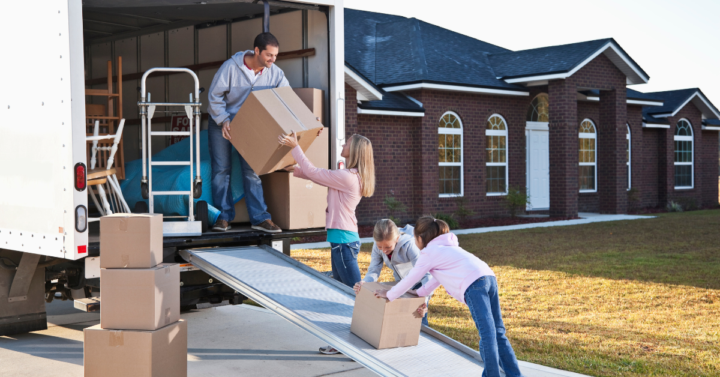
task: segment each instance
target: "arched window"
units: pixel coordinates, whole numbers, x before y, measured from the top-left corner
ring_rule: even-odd
[[[693,132],[691,124],[686,119],[681,119],[677,124],[674,137],[674,151],[675,189],[690,189],[694,187],[694,176],[693,161],[694,159]]]
[[[486,126],[486,191],[488,195],[498,195],[507,193],[508,170],[507,165],[507,136],[508,134],[506,122],[500,115],[494,114],[488,120]]]
[[[627,128],[627,132],[626,136],[627,144],[626,148],[627,152],[627,168],[628,190],[630,190],[632,186],[631,185],[631,131],[629,125],[630,124],[626,124]]]
[[[579,134],[579,180],[580,192],[597,192],[596,180],[597,176],[596,161],[596,128],[593,122],[588,119],[584,119],[581,124]]]
[[[526,121],[533,122],[549,122],[549,105],[548,96],[545,94],[541,94],[536,97],[532,101],[527,113]]]
[[[460,118],[454,112],[446,112],[441,118],[439,122],[438,134],[439,146],[439,192],[441,197],[446,196],[461,196],[463,195],[462,136],[462,124]]]

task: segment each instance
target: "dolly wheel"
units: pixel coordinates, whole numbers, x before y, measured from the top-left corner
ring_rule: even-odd
[[[208,231],[210,225],[209,220],[208,205],[206,201],[198,201],[196,205],[196,220],[201,222],[201,228],[203,234]]]
[[[133,213],[149,213],[149,210],[148,203],[143,201],[137,201],[135,205],[133,211]]]

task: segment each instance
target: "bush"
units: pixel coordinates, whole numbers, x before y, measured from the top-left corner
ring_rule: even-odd
[[[394,197],[394,190],[391,190],[389,195],[386,194],[385,198],[383,202],[388,209],[389,215],[389,219],[399,225],[399,219],[395,216],[402,212],[406,211],[406,206],[402,202],[398,200]]]
[[[471,210],[466,207],[467,201],[466,197],[456,197],[455,201],[457,205],[457,209],[453,215],[457,216],[462,224],[467,220],[467,217],[474,215],[474,211]]]
[[[683,212],[683,208],[682,207],[679,203],[672,201],[671,201],[667,204],[667,208],[668,212]]]
[[[509,187],[508,192],[505,198],[506,202],[504,203],[510,212],[511,217],[515,218],[520,211],[524,211],[527,205],[530,204],[530,196],[526,192],[515,187]]]
[[[436,219],[445,221],[451,229],[457,229],[459,228],[459,224],[457,220],[452,216],[454,215],[448,215],[440,213],[438,213],[433,215]]]
[[[681,206],[683,210],[690,211],[697,210],[698,208],[697,202],[695,198],[689,197],[682,197],[677,199],[677,203]]]

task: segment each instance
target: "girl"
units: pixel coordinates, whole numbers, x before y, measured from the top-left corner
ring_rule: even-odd
[[[333,278],[352,288],[361,278],[357,262],[357,258],[360,248],[360,241],[355,210],[362,197],[369,197],[373,195],[375,186],[374,162],[372,144],[368,138],[358,135],[352,135],[343,147],[340,155],[346,159],[347,169],[331,170],[319,168],[312,165],[298,145],[297,136],[293,133],[285,136],[279,136],[280,145],[292,147],[292,154],[297,164],[293,172],[295,177],[306,179],[328,188],[326,217],[327,240],[331,245],[331,262]],[[329,345],[320,349],[320,353],[331,354],[340,353]]]
[[[390,290],[378,290],[375,295],[393,301],[407,291],[429,271],[433,278],[416,291],[419,296],[426,296],[442,284],[450,295],[462,303],[467,304],[480,335],[479,351],[484,364],[483,376],[500,376],[500,367],[504,370],[507,377],[522,376],[511,344],[505,334],[505,329],[501,315],[496,277],[487,264],[461,248],[455,235],[449,232],[449,226],[443,221],[426,215],[417,221],[414,235],[417,246],[422,250],[415,266],[406,277]]]
[[[420,251],[414,241],[413,232],[414,228],[410,225],[406,225],[406,227],[399,229],[393,221],[388,219],[382,219],[377,222],[374,228],[373,234],[373,238],[375,242],[372,250],[370,266],[363,280],[355,284],[354,289],[357,295],[365,282],[377,282],[384,264],[393,272],[394,279],[397,282],[406,277],[415,264],[420,254]],[[426,300],[426,305],[419,310],[418,314],[423,316],[423,324],[428,326],[427,313],[427,305],[429,296]],[[424,285],[430,278],[430,274],[425,274],[421,281]],[[413,289],[419,288],[421,283],[418,283]]]

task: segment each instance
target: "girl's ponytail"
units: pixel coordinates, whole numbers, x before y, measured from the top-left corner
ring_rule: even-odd
[[[443,234],[449,233],[450,229],[448,225],[445,221],[436,219],[431,216],[423,216],[417,220],[415,227],[414,233],[416,240],[420,240],[423,244],[417,246],[421,249],[425,248],[432,240]]]

